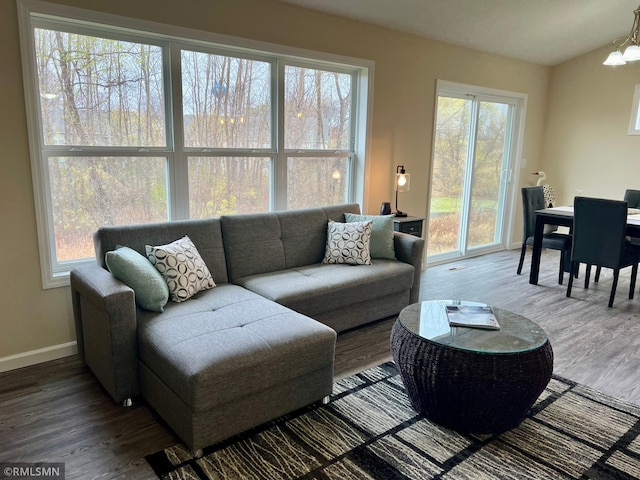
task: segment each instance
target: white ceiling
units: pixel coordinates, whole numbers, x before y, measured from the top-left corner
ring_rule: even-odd
[[[638,6],[638,0],[280,0],[299,6],[415,34],[449,43],[545,65],[554,65],[609,44],[617,37],[627,37],[634,20],[633,12]]]

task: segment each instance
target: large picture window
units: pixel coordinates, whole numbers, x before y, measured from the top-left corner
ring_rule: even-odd
[[[362,201],[370,63],[256,43],[194,31],[177,35],[171,27],[28,0],[19,0],[19,8],[26,97],[44,287],[68,284],[69,270],[94,258],[92,234],[100,226],[210,217]]]

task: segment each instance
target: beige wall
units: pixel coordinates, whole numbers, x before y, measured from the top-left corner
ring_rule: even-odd
[[[412,175],[411,191],[402,195],[401,208],[413,215],[426,216],[435,87],[437,78],[529,94],[523,155],[529,162],[527,170],[539,168],[550,68],[481,53],[330,16],[267,0],[183,0],[176,2],[165,0],[55,0],[59,3],[137,18],[325,52],[374,60],[375,65],[372,143],[364,211],[377,214],[381,201],[393,201],[392,177],[396,164],[403,163]],[[2,158],[0,221],[4,231],[0,238],[0,303],[3,307],[0,319],[0,368],[4,357],[62,344],[75,340],[68,287],[43,291],[41,286],[32,188],[19,52],[16,6],[13,0],[1,0],[0,5],[0,87]],[[514,231],[517,240],[520,234],[520,223],[516,220]],[[532,179],[523,177],[521,184],[531,183]]]
[[[608,54],[608,49],[604,48],[582,56],[553,68],[552,72],[542,165],[548,176],[547,182],[554,187],[559,202],[571,204],[575,195],[582,191],[581,195],[617,199],[622,199],[626,188],[640,189],[640,136],[628,136],[628,130],[635,84],[640,84],[640,62],[618,67],[606,67],[601,64]]]

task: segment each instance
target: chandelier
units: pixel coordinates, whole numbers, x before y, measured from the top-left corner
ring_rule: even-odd
[[[620,65],[624,65],[628,62],[632,62],[640,60],[640,46],[638,45],[639,37],[639,30],[640,26],[639,22],[640,16],[640,5],[634,12],[634,20],[632,28],[629,34],[626,38],[622,37],[616,39],[612,43],[614,49],[603,63],[603,65],[613,66]],[[628,45],[623,53],[620,51],[623,46]]]

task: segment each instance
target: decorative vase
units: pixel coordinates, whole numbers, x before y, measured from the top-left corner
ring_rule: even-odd
[[[380,215],[390,215],[391,213],[391,209],[390,202],[382,202],[380,211]]]

